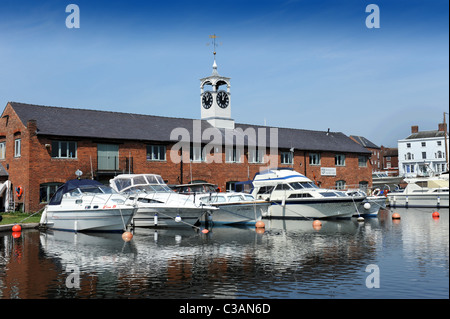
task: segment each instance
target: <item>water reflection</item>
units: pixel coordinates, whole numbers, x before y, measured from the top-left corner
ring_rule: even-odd
[[[0,234],[0,298],[334,298],[389,298],[422,296],[422,289],[433,289],[434,296],[448,296],[448,209],[437,222],[419,211],[402,212],[401,221],[392,221],[389,211],[384,211],[376,218],[367,219],[362,223],[355,220],[335,221],[323,221],[320,230],[313,229],[311,221],[266,220],[266,232],[257,231],[253,228],[214,227],[207,235],[192,229],[135,229],[133,239],[128,242],[123,241],[120,234],[87,234],[58,231],[42,232],[34,230],[24,231],[19,239],[8,233]],[[378,264],[383,273],[381,289],[368,289],[365,284],[368,264]],[[71,269],[79,270],[79,288],[71,288],[66,285]]]

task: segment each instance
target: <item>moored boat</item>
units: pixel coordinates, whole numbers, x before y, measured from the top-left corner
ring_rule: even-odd
[[[266,171],[256,174],[252,182],[253,187],[252,194],[258,199],[270,200],[271,204],[267,216],[269,218],[301,219],[308,218],[351,218],[353,214],[358,213],[358,205],[367,197],[359,193],[355,194],[351,196],[342,191],[336,190],[319,188],[307,177],[291,169],[270,169]]]
[[[191,227],[197,223],[203,214],[217,209],[214,206],[197,204],[186,195],[179,194],[170,189],[163,180],[160,175],[154,174],[121,174],[110,180],[110,186],[117,191],[127,195],[131,199],[136,200],[137,207],[137,211],[132,220],[133,226],[142,227],[171,227],[186,226]]]
[[[117,232],[125,230],[135,212],[134,203],[116,192],[112,189],[94,180],[78,179],[68,181],[59,187],[44,210],[40,222],[40,226],[52,229],[80,232],[96,231]]]
[[[208,183],[195,183],[191,184],[176,185],[175,190],[181,194],[189,194],[193,200],[199,203],[216,207],[218,209],[206,216],[206,222],[211,222],[214,224],[254,224],[261,219],[263,215],[267,214],[270,203],[263,200],[256,200],[251,194],[232,192],[217,192],[217,189],[215,185]]]
[[[449,207],[449,179],[448,172],[443,174],[435,176],[408,178],[404,181],[408,184],[403,190],[391,192],[387,195],[389,201],[389,205],[393,207]]]

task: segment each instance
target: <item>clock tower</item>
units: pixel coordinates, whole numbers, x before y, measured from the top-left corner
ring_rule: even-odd
[[[200,78],[201,100],[200,98],[201,105],[201,119],[206,120],[214,127],[219,128],[234,129],[235,125],[234,121],[231,117],[231,108],[230,104],[231,100],[230,91],[230,78],[226,77],[220,76],[217,70],[217,66],[215,57],[216,53],[214,51],[214,59],[212,75],[201,79]]]

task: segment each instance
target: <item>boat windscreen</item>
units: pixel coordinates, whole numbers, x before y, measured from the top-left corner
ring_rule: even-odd
[[[123,189],[131,186],[131,179],[127,178],[118,178],[120,179],[116,179],[114,182],[118,190],[118,191],[122,191]]]

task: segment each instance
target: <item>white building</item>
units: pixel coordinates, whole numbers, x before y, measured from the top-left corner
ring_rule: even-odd
[[[446,124],[441,123],[439,126],[438,130],[428,131],[423,131],[419,132],[418,126],[411,126],[411,135],[410,135],[404,139],[398,141],[399,175],[407,177],[414,177],[418,175],[427,175],[430,173],[430,169],[436,173],[447,171],[448,169],[446,158],[445,137],[447,129]],[[449,142],[447,137],[447,152],[448,152]]]

